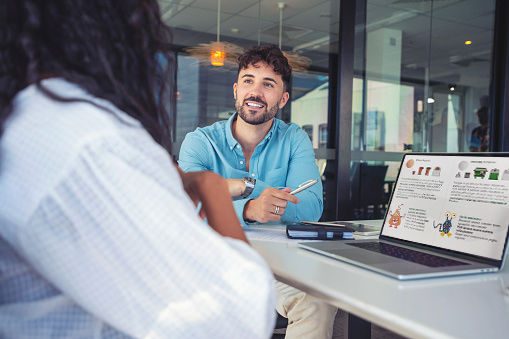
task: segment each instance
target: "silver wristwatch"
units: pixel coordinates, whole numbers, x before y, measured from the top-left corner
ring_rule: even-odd
[[[256,179],[249,177],[245,177],[242,179],[245,184],[245,188],[243,193],[242,193],[240,197],[243,198],[243,199],[248,197],[253,191],[256,183]]]

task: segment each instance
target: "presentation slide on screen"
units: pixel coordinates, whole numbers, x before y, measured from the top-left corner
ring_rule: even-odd
[[[509,159],[503,157],[407,155],[404,160],[383,229],[383,235],[426,244],[447,249],[464,252],[484,257],[498,260],[502,258],[509,220]]]

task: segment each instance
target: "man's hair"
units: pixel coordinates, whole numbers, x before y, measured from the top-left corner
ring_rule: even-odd
[[[285,91],[288,88],[291,77],[292,69],[288,62],[288,60],[277,46],[273,45],[261,45],[250,48],[238,57],[238,65],[239,63],[237,78],[240,72],[240,71],[259,62],[263,62],[272,67],[274,72],[282,76]]]
[[[140,122],[155,140],[170,152],[171,146],[169,115],[165,106],[173,99],[174,92],[173,88],[174,60],[169,48],[171,37],[169,29],[161,20],[157,0],[54,0],[50,1],[30,0],[1,0],[0,5],[0,132],[11,112],[13,99],[18,92],[30,84],[34,84],[52,99],[65,102],[81,100],[60,97],[43,86],[41,80],[51,77],[59,77],[78,85],[94,96],[105,99]]]

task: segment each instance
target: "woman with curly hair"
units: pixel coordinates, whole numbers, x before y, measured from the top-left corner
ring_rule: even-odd
[[[171,155],[170,120],[175,62],[169,49],[170,33],[161,20],[156,0],[2,0],[0,4],[0,224],[0,338],[117,338],[121,337],[194,338],[261,338],[270,336],[274,320],[273,278],[263,261],[248,245],[232,206],[227,186],[219,176],[206,172],[185,175],[174,166]],[[201,212],[196,211],[196,202],[201,202]],[[207,225],[200,217],[207,217]]]

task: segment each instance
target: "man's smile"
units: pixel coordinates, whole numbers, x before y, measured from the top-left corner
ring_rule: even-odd
[[[252,96],[244,100],[244,105],[248,107],[248,109],[252,109],[256,110],[265,108],[268,105],[262,99],[257,97]]]
[[[247,101],[246,102],[246,106],[247,106],[251,108],[262,108],[266,106],[257,102]]]

